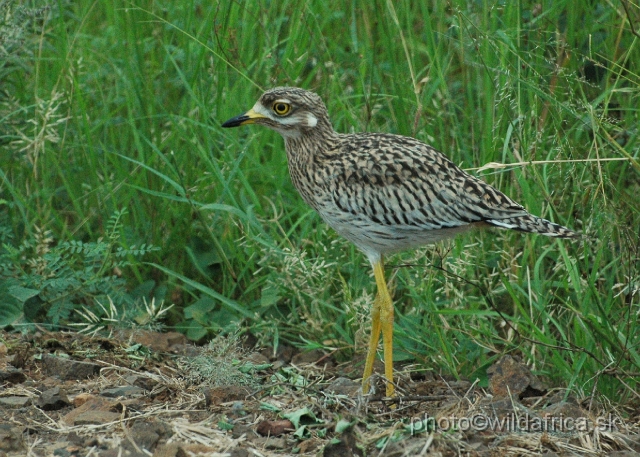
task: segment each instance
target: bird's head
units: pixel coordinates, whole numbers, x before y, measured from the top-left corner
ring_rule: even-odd
[[[327,126],[332,131],[328,118],[327,110],[321,98],[315,93],[298,88],[290,87],[276,87],[265,92],[250,110],[223,123],[222,127],[229,128],[249,124],[260,124],[278,132],[286,138],[298,138],[306,134],[317,133],[314,131]]]

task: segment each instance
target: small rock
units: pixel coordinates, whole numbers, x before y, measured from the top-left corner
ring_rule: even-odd
[[[332,381],[328,386],[323,389],[327,392],[332,392],[337,395],[344,395],[350,397],[355,396],[361,387],[361,384],[350,379],[342,377],[339,377]]]
[[[212,405],[217,406],[221,404],[234,401],[243,400],[251,393],[246,387],[234,385],[227,386],[220,386],[209,388],[204,391],[206,406],[208,407]]]
[[[78,408],[88,401],[94,398],[95,398],[95,396],[91,394],[87,393],[82,393],[74,397],[73,402],[74,407]]]
[[[323,359],[327,360],[324,352],[318,349],[296,354],[292,359],[291,362],[293,365],[297,365],[314,364]]]
[[[145,390],[139,387],[133,386],[119,386],[117,387],[105,389],[100,392],[100,395],[105,397],[112,398],[126,397],[129,398],[134,397],[138,397],[144,395]]]
[[[246,435],[252,432],[252,428],[250,426],[242,424],[235,424],[232,430],[231,429],[231,434],[232,438],[239,438],[243,435]]]
[[[508,398],[497,398],[491,400],[488,404],[490,408],[489,416],[497,418],[499,421],[503,421],[508,418],[512,418],[516,417],[517,412],[519,408],[519,404],[513,402]],[[506,431],[501,429],[498,431]],[[510,424],[506,424],[510,426]]]
[[[179,345],[183,345],[187,343],[187,339],[185,335],[179,332],[170,331],[162,334],[167,336],[165,337],[170,349],[173,346]]]
[[[31,398],[22,396],[10,396],[8,397],[0,397],[0,407],[4,407],[12,409],[25,407],[31,405]]]
[[[83,419],[81,416],[86,413],[95,411],[116,414],[118,417],[112,420],[116,420],[120,417],[120,413],[114,411],[116,405],[113,403],[101,397],[93,397],[61,418],[63,422],[68,425],[80,425],[75,422],[79,420],[83,421],[99,419],[99,423],[103,423],[101,417],[105,419],[106,422],[110,422],[111,420],[106,420],[106,416],[85,416]],[[116,416],[108,416],[112,418]]]
[[[269,364],[270,360],[265,355],[260,353],[255,352],[248,355],[247,356],[245,360],[249,363],[256,365],[262,365]]]
[[[187,453],[179,444],[175,443],[170,443],[172,444],[168,444],[160,446],[153,452],[153,457],[187,457]]]
[[[47,375],[55,376],[62,380],[81,380],[99,374],[101,366],[93,363],[79,361],[50,355],[47,354],[43,356],[42,360],[44,364],[44,370]]]
[[[132,429],[132,438],[136,444],[140,449],[151,451],[155,448],[161,436],[154,431],[150,429],[145,429],[141,427],[138,427],[134,434]]]
[[[66,438],[68,442],[74,444],[79,445],[83,445],[84,443],[84,438],[78,435],[77,432],[69,432]]]
[[[186,357],[196,357],[201,355],[201,351],[198,347],[191,344],[176,344],[170,347],[170,353]]]
[[[284,438],[270,437],[265,437],[257,440],[256,444],[258,444],[265,449],[270,450],[283,450],[287,448],[287,443]]]
[[[23,447],[23,436],[22,429],[18,427],[13,427],[8,424],[0,424],[0,451],[9,452],[20,451]]]
[[[44,411],[50,411],[59,410],[71,404],[66,394],[66,392],[59,387],[54,388],[43,391],[36,402],[37,406]]]
[[[544,389],[539,381],[531,372],[527,366],[508,355],[506,355],[488,369],[487,372],[490,376],[490,387],[493,394],[497,397],[509,397],[518,399],[523,392],[532,389],[537,392],[541,393]]]
[[[429,380],[425,381],[418,381],[413,384],[411,388],[415,395],[422,396],[433,396],[442,394],[442,382],[438,380]]]
[[[568,423],[565,418],[572,418],[571,427],[580,430],[587,430],[597,424],[597,419],[593,418],[590,414],[575,403],[564,401],[554,404],[543,409],[543,417],[552,429],[558,428],[558,431],[564,431],[563,429]]]
[[[52,453],[54,457],[73,457],[80,456],[83,449],[78,446],[71,443],[60,442],[56,442],[54,446],[55,448]]]
[[[74,420],[73,425],[79,426],[84,425],[99,425],[118,421],[122,416],[118,413],[107,411],[88,411],[78,415]]]
[[[560,416],[566,417],[570,417],[575,419],[583,417],[589,417],[590,415],[578,405],[574,403],[566,401],[562,401],[555,404],[550,405],[544,409],[545,415],[561,417]]]
[[[147,391],[151,391],[158,383],[157,381],[149,377],[143,376],[133,375],[125,377],[125,381],[130,385],[139,387]]]
[[[170,436],[172,432],[171,427],[161,421],[153,419],[147,419],[143,420],[137,420],[132,426],[130,430],[130,435],[132,439],[140,449],[144,449],[151,452],[157,445],[160,439],[165,436]],[[125,448],[131,449],[134,447],[129,443],[124,443]]]
[[[263,436],[279,436],[285,433],[293,432],[295,428],[290,420],[277,420],[275,421],[265,420],[259,423],[256,428],[257,433]]]
[[[6,361],[11,365],[16,368],[23,369],[27,366],[32,359],[32,350],[30,346],[26,345],[18,345],[12,349],[12,354],[6,357]]]
[[[19,384],[25,381],[26,377],[22,370],[11,366],[8,366],[0,370],[0,384],[10,383],[13,384]]]

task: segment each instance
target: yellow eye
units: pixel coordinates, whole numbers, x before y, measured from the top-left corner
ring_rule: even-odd
[[[280,116],[283,116],[289,113],[291,106],[287,103],[281,102],[278,102],[274,103],[272,108],[275,113]]]

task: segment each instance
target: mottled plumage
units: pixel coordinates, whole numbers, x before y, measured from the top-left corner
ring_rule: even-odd
[[[361,249],[374,266],[379,292],[374,308],[374,334],[376,309],[393,322],[393,310],[382,271],[382,256],[448,238],[475,226],[487,225],[564,238],[576,238],[581,235],[566,228],[530,214],[520,205],[490,185],[468,174],[435,149],[413,138],[382,133],[341,134],[334,132],[326,108],[319,95],[299,88],[279,87],[265,92],[251,110],[224,123],[222,127],[233,127],[249,123],[258,123],[279,132],[284,138],[291,179],[304,200],[317,211],[326,223]],[[365,370],[364,391],[379,337],[380,328],[372,340]],[[385,364],[390,365],[390,357],[386,353],[390,344],[385,340]],[[394,393],[392,385],[386,393]]]

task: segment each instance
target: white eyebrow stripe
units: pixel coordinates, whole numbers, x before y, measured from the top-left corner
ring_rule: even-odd
[[[291,101],[288,99],[282,98],[284,99],[278,99],[274,101],[274,105],[276,103],[282,103],[291,104]]]
[[[272,117],[270,111],[263,106],[260,102],[258,102],[252,107],[253,111],[262,115],[270,118]]]

